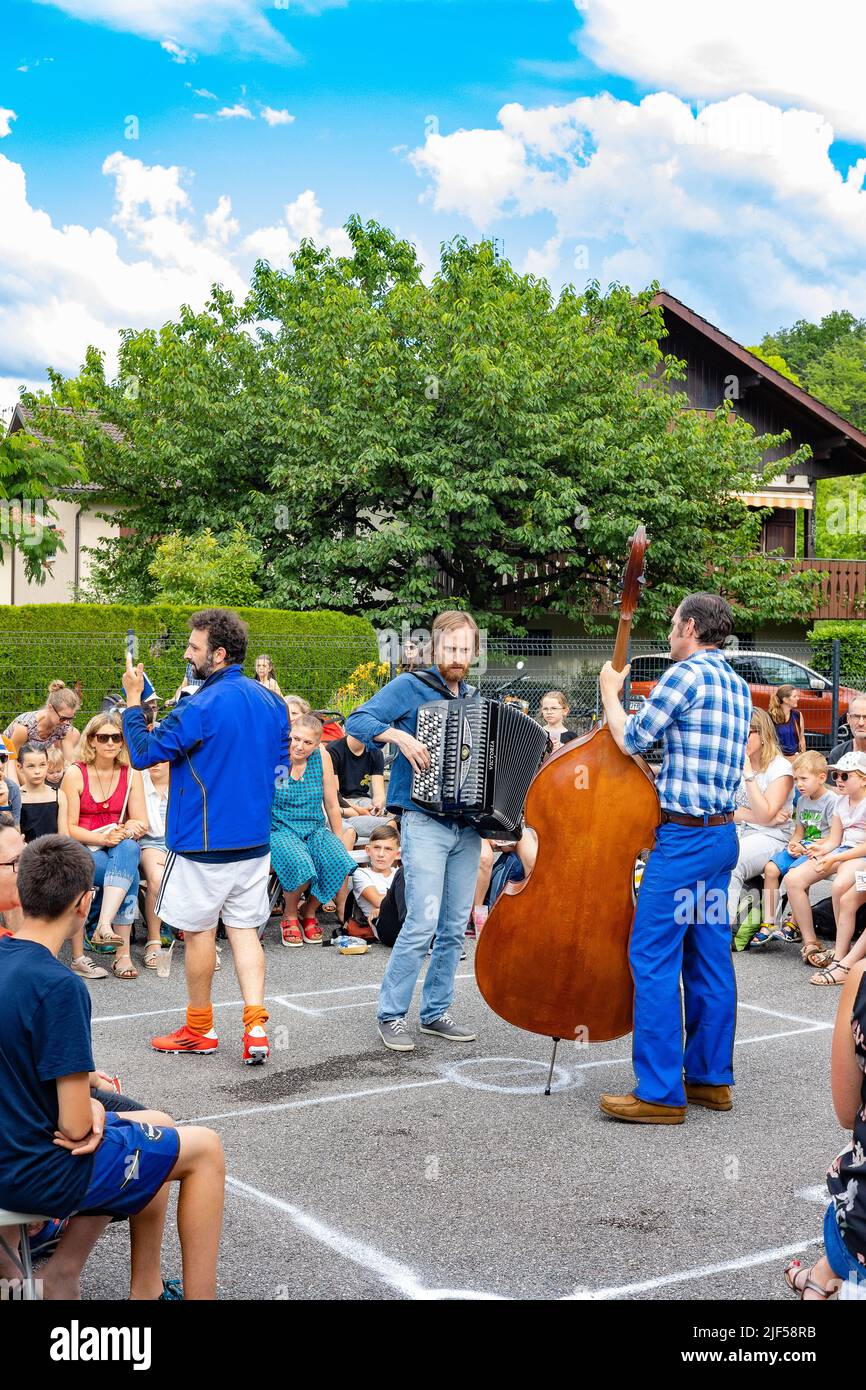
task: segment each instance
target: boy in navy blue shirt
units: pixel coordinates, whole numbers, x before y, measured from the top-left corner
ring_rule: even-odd
[[[196,1127],[180,1130],[110,1113],[91,1095],[90,999],[85,985],[56,959],[65,940],[86,920],[92,895],[93,859],[85,848],[67,837],[45,835],[22,850],[18,866],[18,894],[25,915],[18,934],[0,942],[0,1207],[52,1216],[129,1216],[133,1230],[133,1267],[135,1263],[136,1222],[145,1241],[161,1236],[170,1179],[182,1183],[178,1217],[186,1299],[213,1299],[216,1295],[216,1265],[224,1192],[224,1162],[220,1140],[212,1131]]]

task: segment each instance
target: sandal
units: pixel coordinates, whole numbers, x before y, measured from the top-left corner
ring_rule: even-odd
[[[143,962],[146,969],[156,969],[162,947],[160,942],[149,942],[145,949]]]
[[[92,933],[91,940],[94,944],[102,946],[111,945],[115,946],[124,944],[123,938],[107,926],[99,927],[97,926]]]
[[[804,1268],[798,1259],[792,1259],[786,1265],[783,1272],[786,1283],[791,1291],[797,1293],[801,1301],[807,1289],[817,1293],[822,1300],[826,1300],[836,1293],[838,1286],[838,1280],[832,1281],[827,1287],[823,1287],[816,1283],[811,1277],[815,1267]],[[806,1276],[801,1283],[796,1282],[799,1274]]]
[[[301,933],[299,922],[297,918],[283,918],[280,923],[281,937],[283,946],[303,946],[304,942]]]
[[[774,937],[775,931],[774,925],[764,923],[750,941],[750,948],[758,947],[766,945]]]
[[[121,956],[112,963],[112,972],[118,979],[127,980],[138,978],[139,973],[132,962],[131,957],[127,956]],[[121,961],[125,959],[129,960],[127,965],[121,965]]]
[[[304,942],[308,944],[317,944],[321,945],[323,940],[323,933],[315,917],[311,916],[304,919],[302,925],[302,933]]]
[[[819,942],[815,941],[810,943],[804,943],[800,952],[802,960],[808,965],[814,968],[826,967],[833,958],[832,949],[820,947]]]
[[[811,977],[810,984],[817,986],[842,986],[851,969],[837,960],[833,959],[826,968],[818,970],[816,974]],[[833,972],[838,969],[844,972],[842,979],[836,979]]]

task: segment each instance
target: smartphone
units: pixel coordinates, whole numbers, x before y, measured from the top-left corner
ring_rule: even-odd
[[[129,655],[135,662],[136,648],[136,641],[133,629],[127,629],[125,640],[124,656]]]

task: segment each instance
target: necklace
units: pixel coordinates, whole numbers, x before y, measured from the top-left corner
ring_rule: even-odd
[[[110,804],[110,797],[114,789],[112,785],[116,771],[119,776],[119,769],[115,768],[112,771],[109,782],[109,789],[107,793],[104,788],[101,777],[97,774],[94,764],[91,770],[94,776],[97,781],[101,795],[104,799],[102,805],[102,809],[108,809]]]

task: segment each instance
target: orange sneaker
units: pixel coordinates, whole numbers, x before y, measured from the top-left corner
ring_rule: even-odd
[[[165,1053],[190,1053],[203,1054],[216,1051],[218,1047],[218,1037],[213,1029],[204,1034],[191,1029],[185,1023],[182,1027],[170,1034],[153,1038],[151,1044],[153,1049]]]
[[[245,1064],[254,1065],[263,1063],[268,1059],[270,1051],[267,1037],[262,1025],[256,1025],[250,1030],[244,1033],[242,1059]]]

